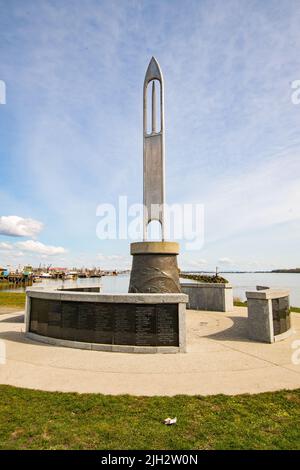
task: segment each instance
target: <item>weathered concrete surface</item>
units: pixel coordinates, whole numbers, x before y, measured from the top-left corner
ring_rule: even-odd
[[[247,339],[247,308],[235,308],[233,313],[187,311],[187,353],[180,355],[161,355],[114,353],[64,348],[37,343],[24,337],[24,324],[19,323],[21,317],[15,313],[1,316],[0,323],[0,339],[5,341],[7,353],[7,363],[0,366],[0,383],[38,389],[116,394],[127,393],[135,395],[220,394],[254,393],[284,389],[300,388],[300,365],[292,364],[292,354],[296,351],[292,347],[292,342],[300,337],[300,314],[292,314],[293,335],[283,342],[270,344],[253,342]]]
[[[12,313],[17,311],[19,310],[15,307],[6,307],[0,306],[0,315],[7,315],[8,313]]]
[[[233,293],[232,286],[228,283],[195,283],[181,283],[181,291],[189,296],[188,308],[198,310],[216,311],[229,312],[233,310]]]
[[[266,300],[258,299],[253,299],[249,298],[247,301],[248,309],[248,330],[249,338],[258,341],[267,342],[269,343],[274,342],[273,324],[272,320],[271,313],[270,301]]]

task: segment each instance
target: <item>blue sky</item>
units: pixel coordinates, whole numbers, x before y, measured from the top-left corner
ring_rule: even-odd
[[[168,203],[203,203],[205,210],[205,241],[202,250],[187,252],[182,242],[180,267],[196,269],[263,269],[300,266],[300,105],[292,104],[292,81],[300,79],[300,5],[298,1],[207,1],[47,0],[0,0],[0,79],[6,82],[6,104],[0,107],[0,264],[40,263],[69,266],[95,265],[105,267],[126,267],[130,265],[129,241],[99,240],[96,235],[96,206],[101,203],[117,203],[118,195],[127,195],[130,203],[142,202],[142,85],[149,60],[153,54],[161,65],[165,81],[166,145],[166,193]]]

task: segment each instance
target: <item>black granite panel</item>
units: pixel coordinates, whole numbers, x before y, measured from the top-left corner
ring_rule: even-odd
[[[78,318],[78,313],[80,302],[66,301],[62,301],[62,320],[61,325],[63,332],[63,339],[76,341],[77,332]]]
[[[272,299],[273,324],[274,332],[275,336],[283,333],[290,329],[290,317],[289,296],[276,299]]]
[[[148,304],[150,305],[136,305],[135,310],[135,318],[136,332],[135,345],[140,346],[156,346],[157,342],[156,327],[156,309],[155,305]]]
[[[95,319],[95,303],[91,302],[78,302],[78,316],[76,336],[76,341],[89,342],[93,343],[95,340],[95,333],[94,329]]]
[[[38,331],[38,313],[37,302],[39,299],[30,298],[30,314],[29,327],[29,331],[33,333],[37,333]]]
[[[114,315],[115,320],[114,325],[114,332],[113,343],[117,345],[135,345],[135,305],[129,304],[114,304],[115,308]]]
[[[46,336],[76,341],[104,344],[150,346],[179,346],[178,304],[142,304],[108,303],[64,301],[31,298],[30,331]],[[286,316],[282,318],[276,314],[277,303],[272,311],[274,311],[276,325],[284,320],[285,327],[288,320]],[[286,311],[286,304],[282,303],[280,312]]]
[[[48,336],[48,320],[49,306],[49,302],[48,300],[40,299],[31,299],[32,302],[31,309],[35,315],[33,316],[37,315],[37,334],[45,336]]]
[[[157,346],[179,346],[179,334],[178,311],[178,304],[159,304],[156,306],[157,322]]]
[[[114,320],[114,305],[109,303],[99,303],[95,305],[95,315],[94,324],[93,329],[94,327],[95,342],[101,344],[112,344],[113,340]]]
[[[63,334],[61,326],[62,320],[62,308],[61,303],[60,301],[56,301],[52,300],[54,301],[46,301],[50,303],[48,303],[48,336],[51,337],[58,338],[58,339],[63,337],[62,334]]]

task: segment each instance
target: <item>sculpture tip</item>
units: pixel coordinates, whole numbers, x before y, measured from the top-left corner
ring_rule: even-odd
[[[149,63],[145,78],[145,81],[148,82],[151,80],[155,79],[162,80],[162,75],[161,71],[160,66],[157,60],[153,55]]]

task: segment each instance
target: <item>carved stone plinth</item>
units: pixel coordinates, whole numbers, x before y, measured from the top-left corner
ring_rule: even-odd
[[[139,242],[131,244],[131,253],[133,257],[132,269],[130,278],[129,293],[177,293],[181,292],[179,280],[179,272],[177,264],[177,256],[179,252],[179,247],[178,243],[172,242],[148,242]]]

